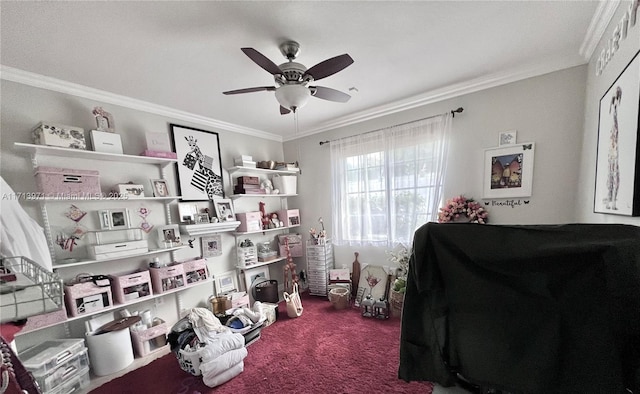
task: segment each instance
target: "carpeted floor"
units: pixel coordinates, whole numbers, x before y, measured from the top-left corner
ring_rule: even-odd
[[[200,377],[194,377],[181,370],[173,354],[166,355],[144,367],[112,381],[91,392],[95,394],[128,393],[186,394],[279,392],[284,393],[412,393],[431,394],[434,386],[428,382],[415,382],[407,383],[398,379],[400,319],[379,320],[363,318],[357,309],[335,310],[326,298],[302,294],[304,311],[301,317],[293,320],[287,317],[284,303],[279,304],[279,320],[272,325],[263,329],[261,338],[249,346],[243,373],[221,386],[210,388],[205,385]]]

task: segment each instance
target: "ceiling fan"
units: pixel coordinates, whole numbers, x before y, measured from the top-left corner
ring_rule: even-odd
[[[276,98],[280,104],[280,112],[283,116],[293,111],[294,113],[300,108],[305,105],[311,96],[335,102],[347,102],[352,96],[337,90],[320,86],[310,86],[313,82],[332,75],[351,65],[355,61],[347,54],[340,55],[323,61],[308,69],[303,65],[293,61],[298,55],[300,51],[300,44],[294,41],[286,41],[279,46],[281,52],[289,61],[278,66],[265,56],[253,48],[240,48],[255,63],[274,76],[276,86],[266,86],[247,88],[223,92],[226,95],[248,93],[262,91],[274,91]]]

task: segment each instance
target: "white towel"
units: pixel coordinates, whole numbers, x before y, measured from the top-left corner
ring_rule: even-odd
[[[244,368],[244,363],[242,361],[237,364],[217,375],[211,376],[203,376],[203,381],[207,386],[212,388],[222,384],[230,380],[238,375],[243,372]]]

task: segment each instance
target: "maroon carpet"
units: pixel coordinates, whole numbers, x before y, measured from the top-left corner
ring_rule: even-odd
[[[433,385],[428,382],[417,382],[407,383],[398,379],[400,319],[379,320],[362,318],[357,309],[335,310],[326,298],[302,294],[304,312],[298,319],[288,319],[284,303],[279,306],[279,320],[272,325],[263,329],[261,338],[249,346],[244,372],[221,386],[210,388],[203,384],[201,377],[194,377],[181,370],[173,354],[166,355],[146,366],[114,380],[92,391],[96,394],[127,393],[179,393],[183,394],[280,392],[285,393],[360,393],[364,392],[387,393],[412,393],[431,394]]]

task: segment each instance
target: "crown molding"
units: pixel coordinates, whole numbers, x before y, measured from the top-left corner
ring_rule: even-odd
[[[600,1],[595,11],[582,44],[579,50],[579,54],[587,61],[590,60],[597,46],[601,40],[611,20],[621,1],[619,0],[609,0],[607,1]]]
[[[109,92],[26,71],[0,64],[0,79],[66,94],[132,109],[200,125],[275,141],[282,142],[282,136],[217,120],[191,113]]]
[[[322,126],[293,135],[285,136],[283,141],[290,141],[327,131],[355,124],[434,103],[518,81],[585,64],[585,61],[577,61],[575,57],[565,59],[552,63],[546,63],[531,67],[513,70],[508,72],[489,75],[441,88],[389,104],[365,110],[355,114],[339,118],[334,121],[325,123]]]

